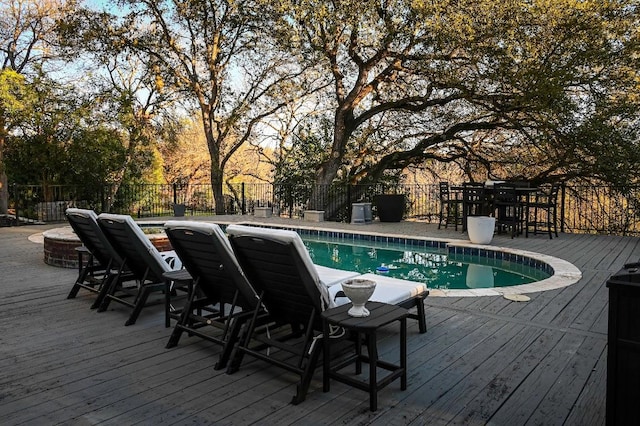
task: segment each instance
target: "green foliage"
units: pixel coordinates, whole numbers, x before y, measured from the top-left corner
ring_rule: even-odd
[[[8,115],[12,115],[24,110],[25,108],[25,103],[24,101],[28,88],[25,83],[24,76],[13,70],[6,68],[0,70],[0,111],[1,111]]]
[[[300,130],[294,135],[292,145],[281,149],[281,153],[275,164],[274,177],[274,183],[285,185],[306,185],[313,181],[315,176],[315,169],[322,160],[326,152],[331,137],[326,134],[331,130],[328,122],[323,122],[318,130],[313,130],[309,125]]]
[[[331,182],[347,169],[356,181],[377,180],[389,172],[421,165],[431,159],[459,163],[467,173],[486,178],[487,172],[517,173],[534,180],[568,179],[578,176],[605,176],[609,180],[622,181],[636,179],[629,173],[638,158],[622,154],[634,152],[637,138],[630,128],[638,123],[639,105],[640,16],[636,0],[543,0],[531,2],[482,0],[390,1],[333,2],[280,0],[272,10],[281,16],[278,33],[283,45],[301,53],[308,69],[322,69],[332,82],[328,93],[334,115],[333,141],[317,170],[318,184]],[[616,145],[618,149],[607,149],[605,156],[597,155],[605,145]],[[602,145],[604,135],[610,142]],[[622,161],[623,167],[611,167]]]
[[[81,129],[73,135],[71,142],[65,149],[65,162],[68,168],[68,178],[75,184],[80,183],[91,184],[97,187],[101,184],[113,184],[113,178],[119,167],[124,163],[125,151],[120,135],[113,130],[102,127],[94,129]]]
[[[79,129],[72,134],[69,139],[58,140],[50,138],[45,134],[8,138],[6,156],[7,168],[13,182],[20,184],[64,184],[81,185],[85,187],[99,188],[102,184],[109,183],[113,175],[123,161],[124,151],[121,141],[116,133],[110,130],[102,128],[93,130],[87,129]]]
[[[147,172],[156,159],[155,151],[147,143],[129,148],[128,133],[115,127],[113,122],[99,122],[104,116],[96,113],[102,106],[105,98],[93,99],[89,96],[80,96],[72,86],[62,84],[41,73],[25,86],[24,91],[30,93],[29,108],[24,107],[12,133],[7,137],[5,159],[8,173],[13,182],[27,184],[77,184],[95,188],[103,184],[119,184],[123,181],[142,180],[147,177]],[[129,157],[133,159],[129,165],[127,161]]]

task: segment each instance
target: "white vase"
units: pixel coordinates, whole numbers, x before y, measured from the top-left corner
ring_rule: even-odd
[[[491,241],[494,233],[495,225],[495,218],[486,216],[469,216],[467,219],[467,230],[470,241],[475,244],[489,244]]]
[[[369,316],[370,312],[365,306],[366,303],[374,292],[376,285],[375,281],[364,279],[356,279],[345,280],[342,284],[343,293],[352,301],[352,307],[349,309],[348,314],[353,317],[364,317]]]

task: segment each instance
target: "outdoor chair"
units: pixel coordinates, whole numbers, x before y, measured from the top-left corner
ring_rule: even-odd
[[[547,189],[542,188],[535,192],[532,199],[528,204],[529,217],[526,226],[526,235],[528,236],[530,227],[534,235],[543,230],[548,234],[551,240],[554,234],[558,238],[557,225],[557,206],[560,187],[560,183],[554,183]]]
[[[214,368],[216,370],[226,367],[234,345],[238,340],[240,329],[259,307],[259,297],[247,280],[237,261],[227,238],[218,225],[209,223],[186,221],[168,221],[165,225],[165,231],[174,249],[193,279],[193,284],[188,295],[187,301],[175,326],[166,347],[170,348],[177,345],[182,334],[186,331],[190,336],[194,335],[222,346],[222,351]],[[217,333],[211,333],[210,327],[217,329]]]
[[[439,198],[440,204],[438,230],[444,223],[445,229],[451,224],[453,224],[457,232],[458,229],[458,224],[461,224],[462,203],[463,201],[459,196],[457,192],[452,192],[448,182],[439,182]]]
[[[467,228],[467,217],[472,216],[488,215],[487,208],[488,201],[483,183],[463,183],[462,200],[463,220],[462,218],[463,233]]]
[[[515,185],[506,184],[495,184],[493,191],[493,210],[495,214],[496,222],[496,226],[498,230],[508,229],[511,238],[520,233],[522,228],[523,218],[523,204],[520,200]]]
[[[97,218],[99,224],[111,244],[123,260],[121,271],[125,268],[129,270],[137,282],[136,286],[129,288],[121,288],[122,295],[116,293],[117,287],[117,280],[112,280],[105,293],[98,311],[101,312],[107,309],[112,300],[133,309],[125,325],[127,326],[135,323],[140,313],[145,306],[151,292],[165,291],[165,281],[163,277],[163,273],[181,268],[180,260],[173,251],[160,253],[151,242],[131,216],[102,213]]]
[[[97,221],[97,214],[91,210],[68,208],[65,212],[68,222],[84,246],[79,253],[79,274],[67,298],[71,299],[76,297],[81,288],[98,294],[90,309],[98,308],[104,297],[102,290],[106,290],[111,280],[117,278],[120,282],[133,278],[125,271],[119,274],[123,261],[107,239]],[[85,248],[89,256],[85,263],[82,259]]]
[[[322,328],[320,313],[332,306],[337,306],[336,300],[341,287],[337,284],[329,286],[322,282],[305,246],[297,233],[293,231],[271,229],[237,225],[230,225],[226,230],[237,258],[249,281],[259,295],[270,318],[276,324],[290,326],[291,333],[282,337],[273,331],[266,333],[258,327],[255,319],[250,322],[234,351],[227,372],[231,374],[240,367],[244,355],[247,354],[295,373],[300,377],[292,403],[297,404],[305,399],[317,362],[322,345],[318,340],[321,336]],[[414,306],[421,305],[424,314],[424,298],[428,293],[423,286],[423,292],[411,299]],[[295,355],[293,359],[281,357],[266,348],[279,350]],[[348,303],[347,299],[338,304]]]

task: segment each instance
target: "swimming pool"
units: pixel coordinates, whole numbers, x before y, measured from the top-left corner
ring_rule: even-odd
[[[303,235],[303,239],[314,263],[319,265],[358,272],[362,274],[375,273],[395,278],[424,283],[430,288],[447,290],[452,289],[462,290],[484,288],[506,287],[527,284],[543,280],[551,276],[552,272],[546,268],[525,263],[517,263],[499,258],[453,252],[449,252],[447,248],[418,246],[391,242],[361,241],[315,236]]]
[[[466,274],[464,279],[465,287],[458,288],[445,284],[436,288],[429,284],[430,296],[441,297],[507,296],[558,289],[578,282],[582,276],[580,270],[572,264],[562,259],[544,254],[530,251],[485,245],[476,245],[464,240],[412,237],[344,230],[319,229],[314,227],[277,225],[260,222],[241,222],[245,225],[289,229],[298,232],[306,243],[316,241],[346,244],[352,251],[361,252],[357,257],[363,257],[362,251],[370,247],[375,248],[377,254],[382,249],[390,248],[412,253],[434,252],[441,256],[439,262],[449,261],[459,263]],[[523,284],[512,283],[508,286],[501,285],[504,269],[518,274],[523,273],[534,280]],[[355,257],[348,261],[343,261],[331,267],[348,270],[355,270]],[[321,256],[314,254],[316,263],[322,264]],[[408,275],[410,281],[424,282],[411,275]],[[388,263],[377,258],[373,265]],[[334,257],[334,250],[323,250],[329,253],[328,257]],[[493,279],[493,286],[491,286],[491,275]],[[498,276],[496,280],[496,269]]]

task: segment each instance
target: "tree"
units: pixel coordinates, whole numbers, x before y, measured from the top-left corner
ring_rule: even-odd
[[[109,199],[114,200],[121,184],[126,180],[134,179],[148,182],[154,179],[143,179],[145,171],[149,177],[153,163],[158,161],[157,145],[164,136],[171,136],[171,130],[178,122],[173,109],[176,102],[175,92],[166,89],[153,55],[132,53],[123,38],[123,32],[127,29],[113,24],[114,17],[108,13],[84,9],[68,19],[60,28],[60,36],[67,51],[83,55],[82,68],[85,84],[84,90],[90,92],[94,99],[94,115],[96,120],[117,131],[124,146],[125,154],[116,172],[111,178]]]
[[[54,184],[64,184],[81,185],[89,192],[94,191],[106,183],[111,183],[118,172],[125,155],[121,134],[116,130],[108,128],[96,120],[92,101],[86,96],[79,96],[74,87],[53,81],[42,75],[32,80],[30,87],[29,100],[29,113],[22,117],[12,130],[6,141],[6,167],[15,182],[25,184],[39,183],[44,187]],[[23,101],[28,96],[22,96]]]
[[[15,90],[18,80],[23,87],[29,84],[27,76],[34,76],[38,72],[44,70],[44,66],[57,57],[56,46],[56,30],[62,18],[75,9],[77,3],[72,0],[1,0],[0,5],[0,74],[3,80],[2,85],[6,88],[5,84],[10,81]],[[4,87],[0,99],[0,214],[8,212],[8,180],[4,159],[5,141],[11,130],[22,118],[24,114],[15,114],[20,110],[24,113],[29,109],[19,105],[24,101],[20,96],[26,92],[13,90],[13,94],[8,99]]]
[[[621,123],[631,122],[630,111],[637,110],[638,13],[635,1],[567,0],[512,1],[474,0],[407,1],[403,0],[326,2],[313,0],[280,0],[270,9],[279,16],[278,35],[282,45],[301,52],[305,68],[314,69],[321,65],[332,80],[333,140],[328,154],[316,170],[317,188],[325,188],[347,166],[353,183],[378,180],[385,172],[420,164],[431,158],[447,162],[475,160],[477,164],[492,163],[495,152],[529,152],[539,165],[538,174],[549,176],[575,166],[577,159],[570,156],[577,144],[590,152],[591,140],[578,140],[593,120],[621,134]],[[539,161],[545,151],[555,166]]]
[[[243,144],[254,137],[259,123],[285,105],[291,97],[298,97],[300,91],[293,86],[299,73],[290,55],[284,55],[269,42],[270,38],[259,28],[269,26],[254,0],[234,1],[189,2],[175,1],[147,0],[121,2],[126,5],[124,17],[109,16],[109,25],[102,28],[121,41],[123,48],[132,54],[148,57],[157,78],[166,90],[178,92],[183,96],[187,116],[192,107],[199,113],[211,161],[211,180],[217,213],[224,213],[223,183],[225,166]]]
[[[199,119],[196,117],[192,119],[185,119],[178,121],[176,126],[169,126],[165,128],[164,136],[160,138],[159,149],[163,159],[164,176],[168,182],[183,185],[210,183],[210,160],[204,135]]]

